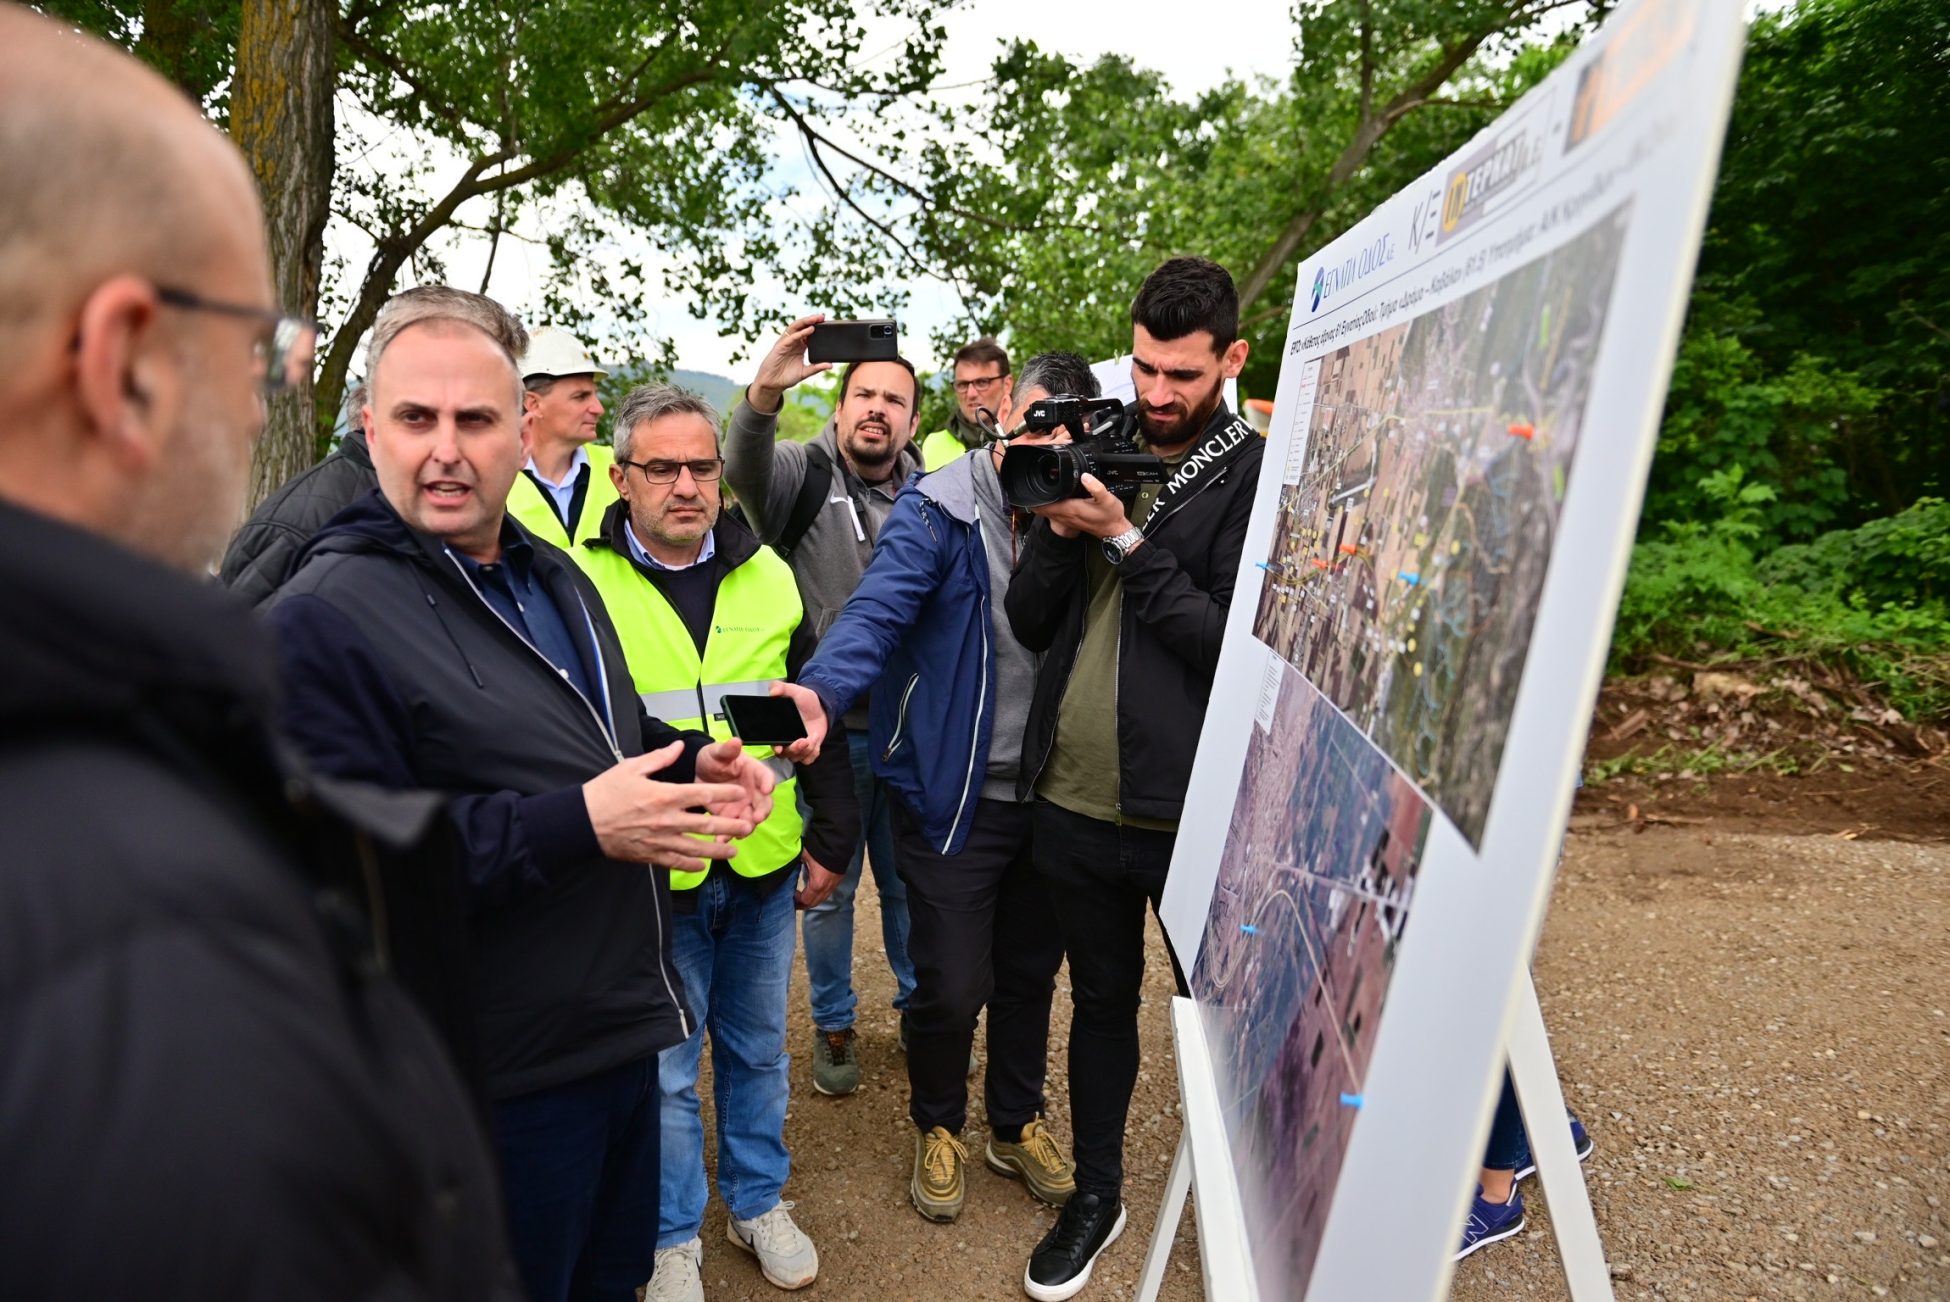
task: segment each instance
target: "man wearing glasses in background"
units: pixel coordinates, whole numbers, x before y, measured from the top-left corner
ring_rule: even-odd
[[[696,1022],[685,1041],[662,1051],[659,1070],[663,1134],[660,1221],[650,1302],[703,1302],[701,1232],[708,1195],[698,1077],[705,1030],[710,1030],[716,1093],[717,1186],[729,1213],[728,1240],[757,1257],[766,1278],[781,1289],[799,1289],[817,1278],[818,1254],[780,1199],[791,1166],[783,1135],[788,1101],[787,1013],[796,909],[818,904],[831,893],[859,838],[859,817],[848,750],[840,743],[809,764],[779,768],[771,815],[738,844],[737,858],[671,876],[675,911],[673,951]],[[717,414],[700,396],[680,388],[652,383],[625,397],[616,420],[613,486],[621,498],[601,520],[600,532],[571,553],[593,580],[618,629],[637,692],[657,716],[729,738],[720,702],[726,694],[805,692],[778,681],[800,669],[816,645],[790,568],[736,519],[723,514]]]
[[[0,1298],[492,1298],[505,1259],[492,1166],[468,1098],[432,1031],[395,983],[360,856],[413,839],[434,811],[426,797],[364,791],[305,772],[275,735],[275,655],[247,607],[205,579],[243,504],[266,392],[303,378],[310,366],[311,326],[275,312],[262,213],[245,160],[179,91],[122,53],[16,7],[0,4],[0,350],[0,589],[7,597],[0,649],[0,823],[6,842],[0,909]]]
[[[921,448],[927,472],[937,471],[972,450],[983,446],[988,437],[981,411],[986,408],[992,420],[1006,395],[1011,368],[1007,352],[991,337],[983,337],[960,348],[953,358],[953,387],[957,405],[950,417],[949,427],[926,436]]]

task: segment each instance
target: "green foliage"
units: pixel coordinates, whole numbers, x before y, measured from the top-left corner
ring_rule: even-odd
[[[938,342],[951,345],[977,332],[1000,333],[1018,356],[1057,346],[1098,358],[1129,349],[1129,303],[1143,277],[1165,257],[1194,252],[1226,264],[1242,284],[1245,335],[1264,344],[1289,316],[1300,260],[1470,138],[1576,45],[1576,33],[1546,42],[1534,36],[1542,12],[1565,7],[1522,0],[1370,0],[1360,5],[1307,0],[1297,7],[1293,72],[1285,81],[1228,81],[1197,96],[1178,96],[1160,73],[1111,55],[1085,66],[1025,39],[1010,44],[994,66],[994,80],[974,106],[934,105],[953,130],[906,143],[903,176],[890,171],[866,177],[853,198],[898,230],[917,263],[940,271],[960,295],[966,315]],[[1242,384],[1254,393],[1274,391],[1280,350],[1263,346],[1250,357]],[[833,228],[871,236],[868,223],[836,207]],[[1588,15],[1604,7],[1578,3],[1573,11]]]
[[[1642,670],[1654,653],[1692,660],[1704,653],[1737,660],[1790,654],[1835,662],[1883,689],[1895,707],[1913,717],[1938,719],[1950,714],[1950,600],[1946,600],[1946,576],[1950,576],[1950,504],[1928,498],[1896,517],[1824,535],[1812,544],[1758,554],[1777,495],[1771,486],[1749,481],[1738,465],[1703,478],[1696,491],[1711,511],[1702,518],[1666,522],[1660,538],[1639,542],[1634,552],[1613,638],[1612,667],[1623,672]]]
[[[1950,495],[1950,4],[1943,0],[1803,0],[1791,10],[1761,15],[1752,28],[1690,311],[1648,494],[1641,537],[1657,539],[1665,522],[1697,516],[1706,506],[1695,486],[1704,475],[1737,464],[1778,491],[1760,517],[1766,543],[1807,542],[1827,530],[1891,514],[1921,497]]]
[[[361,267],[327,259],[319,315],[331,324],[316,396],[322,411],[336,406],[359,338],[397,283],[449,281],[449,261],[462,240],[513,239],[525,213],[543,227],[551,274],[539,302],[509,304],[528,318],[581,329],[596,321],[640,323],[651,299],[668,298],[746,338],[787,318],[789,305],[812,297],[837,315],[905,301],[858,268],[859,253],[790,220],[796,194],[773,173],[778,127],[874,112],[932,82],[943,36],[933,0],[781,0],[757,6],[741,0],[544,0],[518,5],[474,3],[402,5],[352,0],[336,6],[338,136],[332,209],[372,239],[372,259]],[[240,0],[190,6],[178,0],[56,0],[55,11],[146,56],[215,108],[234,67]],[[870,28],[904,32],[896,46],[863,58]],[[655,339],[642,339],[638,352],[666,368],[676,361]],[[782,287],[767,299],[751,292],[762,271]]]
[[[816,437],[831,418],[838,401],[840,371],[834,370],[808,379],[788,392],[779,417],[777,437],[783,440],[806,442]]]

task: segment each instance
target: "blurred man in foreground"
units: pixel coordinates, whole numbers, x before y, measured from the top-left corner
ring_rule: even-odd
[[[376,847],[413,840],[433,813],[430,801],[355,790],[306,775],[274,740],[275,662],[244,604],[200,580],[240,515],[266,389],[309,366],[310,329],[274,307],[261,211],[243,158],[185,99],[134,61],[9,5],[0,5],[0,342],[10,363],[0,374],[0,583],[10,614],[0,627],[0,820],[7,841],[0,904],[0,1298],[476,1298],[493,1293],[504,1256],[493,1176],[475,1113],[426,1023],[391,980],[358,864]]]

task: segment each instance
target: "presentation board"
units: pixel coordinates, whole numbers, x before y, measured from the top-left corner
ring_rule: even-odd
[[[1741,7],[1718,0],[1635,0],[1472,142],[1302,265],[1243,563],[1164,901],[1163,918],[1198,1001],[1259,1291],[1266,1298],[1435,1297],[1446,1284],[1503,1063],[1509,1009],[1545,907],[1680,330],[1739,61]]]

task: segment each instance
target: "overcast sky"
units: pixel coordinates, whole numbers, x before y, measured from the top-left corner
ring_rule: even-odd
[[[1222,81],[1227,73],[1283,75],[1287,69],[1293,28],[1283,0],[1212,0],[1200,7],[1198,22],[1140,20],[1134,6],[1101,4],[1063,5],[1027,0],[979,0],[946,14],[945,85],[985,80],[1005,41],[1021,35],[1086,63],[1111,50],[1131,56],[1139,65],[1164,71],[1176,91],[1188,94]],[[681,302],[655,303],[638,327],[648,334],[676,339],[680,366],[739,377],[751,367],[751,346],[743,340],[721,338],[715,328],[692,318]],[[539,305],[537,287],[548,269],[545,249],[522,241],[504,239],[497,251],[490,292],[515,307]],[[946,289],[921,283],[901,317],[905,352],[920,365],[935,364],[928,344],[929,330],[953,317]],[[478,288],[485,263],[486,241],[473,239],[448,254],[448,280],[464,288]],[[364,266],[371,247],[359,232],[337,219],[328,233],[328,247],[355,269]],[[797,143],[781,153],[781,176],[811,192]],[[899,45],[902,29],[891,26],[873,33],[865,48],[870,60]],[[594,341],[605,363],[632,361],[628,338]],[[820,304],[794,304],[791,308],[818,311]],[[383,147],[369,161],[383,167]],[[742,344],[748,360],[732,361]]]
[[[974,0],[946,14],[945,85],[982,81],[1007,40],[1020,36],[1085,63],[1109,51],[1128,55],[1137,65],[1163,71],[1177,94],[1190,95],[1218,83],[1229,74],[1283,77],[1290,67],[1293,31],[1287,0],[1211,0],[1168,17],[1147,16],[1131,3],[1057,4],[1047,0]],[[676,340],[679,366],[742,378],[751,366],[752,343],[721,337],[714,326],[696,321],[681,302],[653,303],[643,319],[612,338],[591,341],[605,365],[635,361],[655,345],[634,343],[643,335]],[[548,267],[544,248],[504,238],[497,253],[490,292],[518,309],[539,306],[538,286]],[[947,288],[922,280],[901,317],[905,353],[919,365],[939,365],[928,342],[932,329],[955,318]],[[449,252],[447,273],[452,284],[478,288],[487,253],[485,240],[475,239]],[[371,248],[360,233],[336,219],[328,233],[328,247],[355,269],[364,266]],[[795,140],[782,134],[779,176],[812,196],[816,190]],[[905,32],[891,25],[873,33],[865,46],[869,58],[889,58]],[[1748,9],[1782,7],[1789,0],[1748,0]],[[819,311],[819,303],[790,303],[791,310]],[[383,148],[368,161],[383,167]],[[631,252],[655,260],[640,244]],[[465,215],[482,221],[486,210]],[[456,163],[444,184],[461,170]],[[732,360],[742,348],[747,359]]]

